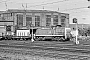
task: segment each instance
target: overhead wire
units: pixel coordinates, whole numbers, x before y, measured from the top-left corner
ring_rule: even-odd
[[[57,1],[48,3],[44,3],[49,1],[44,1],[40,3],[42,4],[36,5],[28,6],[31,7],[40,6],[45,5],[57,3],[62,2],[69,1],[67,0],[63,0],[61,1]],[[13,2],[9,2],[7,3],[11,3],[22,4],[34,4],[32,3],[23,3]]]
[[[8,0],[4,1],[0,1],[0,3],[2,3],[10,1],[11,0]]]
[[[70,0],[64,0],[62,1],[57,1],[48,3],[44,3],[44,2],[41,4],[37,5],[27,6],[28,3],[26,3],[26,8],[38,6],[42,6],[45,7],[42,5],[46,5],[58,3],[68,1]],[[80,9],[84,8],[88,8],[86,7],[78,7],[80,8],[75,8],[62,10],[60,11],[67,11]],[[58,10],[59,12],[59,8],[58,6]],[[6,2],[5,5],[7,5]],[[21,4],[23,5],[23,3]],[[9,1],[10,1],[11,0],[9,0]],[[23,6],[23,7],[24,7],[25,6]],[[44,8],[43,7],[43,9],[44,9]]]
[[[27,4],[31,4],[29,3],[17,3],[18,4],[22,4],[20,5],[25,4],[26,4],[26,5],[27,7],[25,8],[33,7],[37,6],[41,6],[51,4],[63,2],[67,1],[69,0],[64,0],[60,1],[54,1],[56,2],[45,3],[45,1],[38,5],[27,6]],[[11,3],[13,3],[12,1]],[[17,2],[13,2],[15,3]],[[9,1],[9,3],[10,3],[10,2]]]
[[[30,6],[28,7],[32,7],[45,5],[57,3],[67,1],[69,0],[62,0],[64,1],[59,1],[48,3],[38,5]],[[84,6],[86,7],[81,7],[69,9],[61,10],[62,11],[68,11],[80,9],[87,8],[89,7]],[[58,10],[59,12],[59,8],[58,6]]]
[[[67,1],[69,0],[64,0],[62,1],[58,1],[47,3],[36,5],[30,6],[27,8],[32,7],[40,6],[44,5],[53,4],[63,2]]]
[[[89,8],[85,6],[86,7],[81,7],[69,9],[63,10],[61,11],[65,11],[76,10],[78,9]]]
[[[41,2],[37,2],[29,3],[30,2],[26,3],[28,2],[23,3],[12,1],[7,3],[11,3],[22,4],[30,4],[39,3],[43,3],[48,2],[48,0],[46,1]]]

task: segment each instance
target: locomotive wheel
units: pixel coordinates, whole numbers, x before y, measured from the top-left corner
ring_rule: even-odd
[[[20,41],[23,41],[25,39],[21,38],[20,37]]]
[[[66,38],[65,41],[70,41],[70,38]]]
[[[41,37],[39,37],[39,41],[42,41],[43,38]]]
[[[62,39],[59,37],[55,37],[54,40],[56,41],[60,41]]]
[[[35,40],[38,41],[39,41],[39,37],[36,37]]]
[[[65,41],[64,37],[61,37],[61,41],[65,42]]]
[[[17,38],[16,40],[19,41],[21,39]]]

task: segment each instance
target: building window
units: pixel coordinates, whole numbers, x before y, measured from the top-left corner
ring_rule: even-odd
[[[17,23],[18,27],[22,27],[23,25],[23,15],[18,14],[17,17]]]
[[[5,13],[7,14],[3,14],[2,20],[5,20],[8,21],[6,20],[11,21],[12,19],[12,17],[10,13]]]
[[[26,18],[26,26],[31,26],[32,24],[32,17],[29,15],[27,15]]]
[[[58,25],[58,15],[54,15],[53,18],[53,23],[54,25]]]
[[[40,16],[35,16],[35,25],[36,27],[40,26]]]
[[[50,26],[51,24],[51,15],[46,15],[46,26]]]
[[[66,16],[61,16],[61,26],[64,27],[65,27],[65,24]]]

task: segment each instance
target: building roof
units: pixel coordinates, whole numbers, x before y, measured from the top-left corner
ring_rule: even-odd
[[[48,13],[46,12],[50,13],[54,12],[52,13],[60,13],[56,11],[43,10],[25,10],[13,9],[9,9],[4,13],[11,13],[9,12],[14,13],[20,12],[18,13],[22,12],[20,13],[25,12],[35,12],[44,13]]]
[[[13,13],[25,13],[23,12],[32,13],[58,13],[62,14],[69,15],[68,13],[63,13],[55,11],[45,10],[29,10],[17,9],[9,9],[7,10],[2,12],[3,14],[6,13],[4,14]]]

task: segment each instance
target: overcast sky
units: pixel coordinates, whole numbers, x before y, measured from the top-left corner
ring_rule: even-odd
[[[75,18],[79,19],[78,20],[78,23],[82,23],[86,24],[84,23],[90,24],[90,8],[83,8],[86,7],[90,6],[90,2],[89,2],[86,0],[0,0],[0,10],[3,11],[1,10],[12,9],[24,9],[24,8],[25,6],[26,8],[26,3],[27,3],[27,9],[36,10],[37,9],[38,11],[38,9],[42,10],[44,6],[44,10],[48,10],[57,11],[65,13],[69,13],[70,15],[70,23],[72,23],[72,19]],[[23,7],[22,8],[22,3],[23,5],[24,7]],[[6,5],[5,2],[4,1],[6,1]],[[58,9],[59,7],[59,11]],[[54,4],[51,4],[52,3]],[[37,6],[38,5],[40,6]]]

